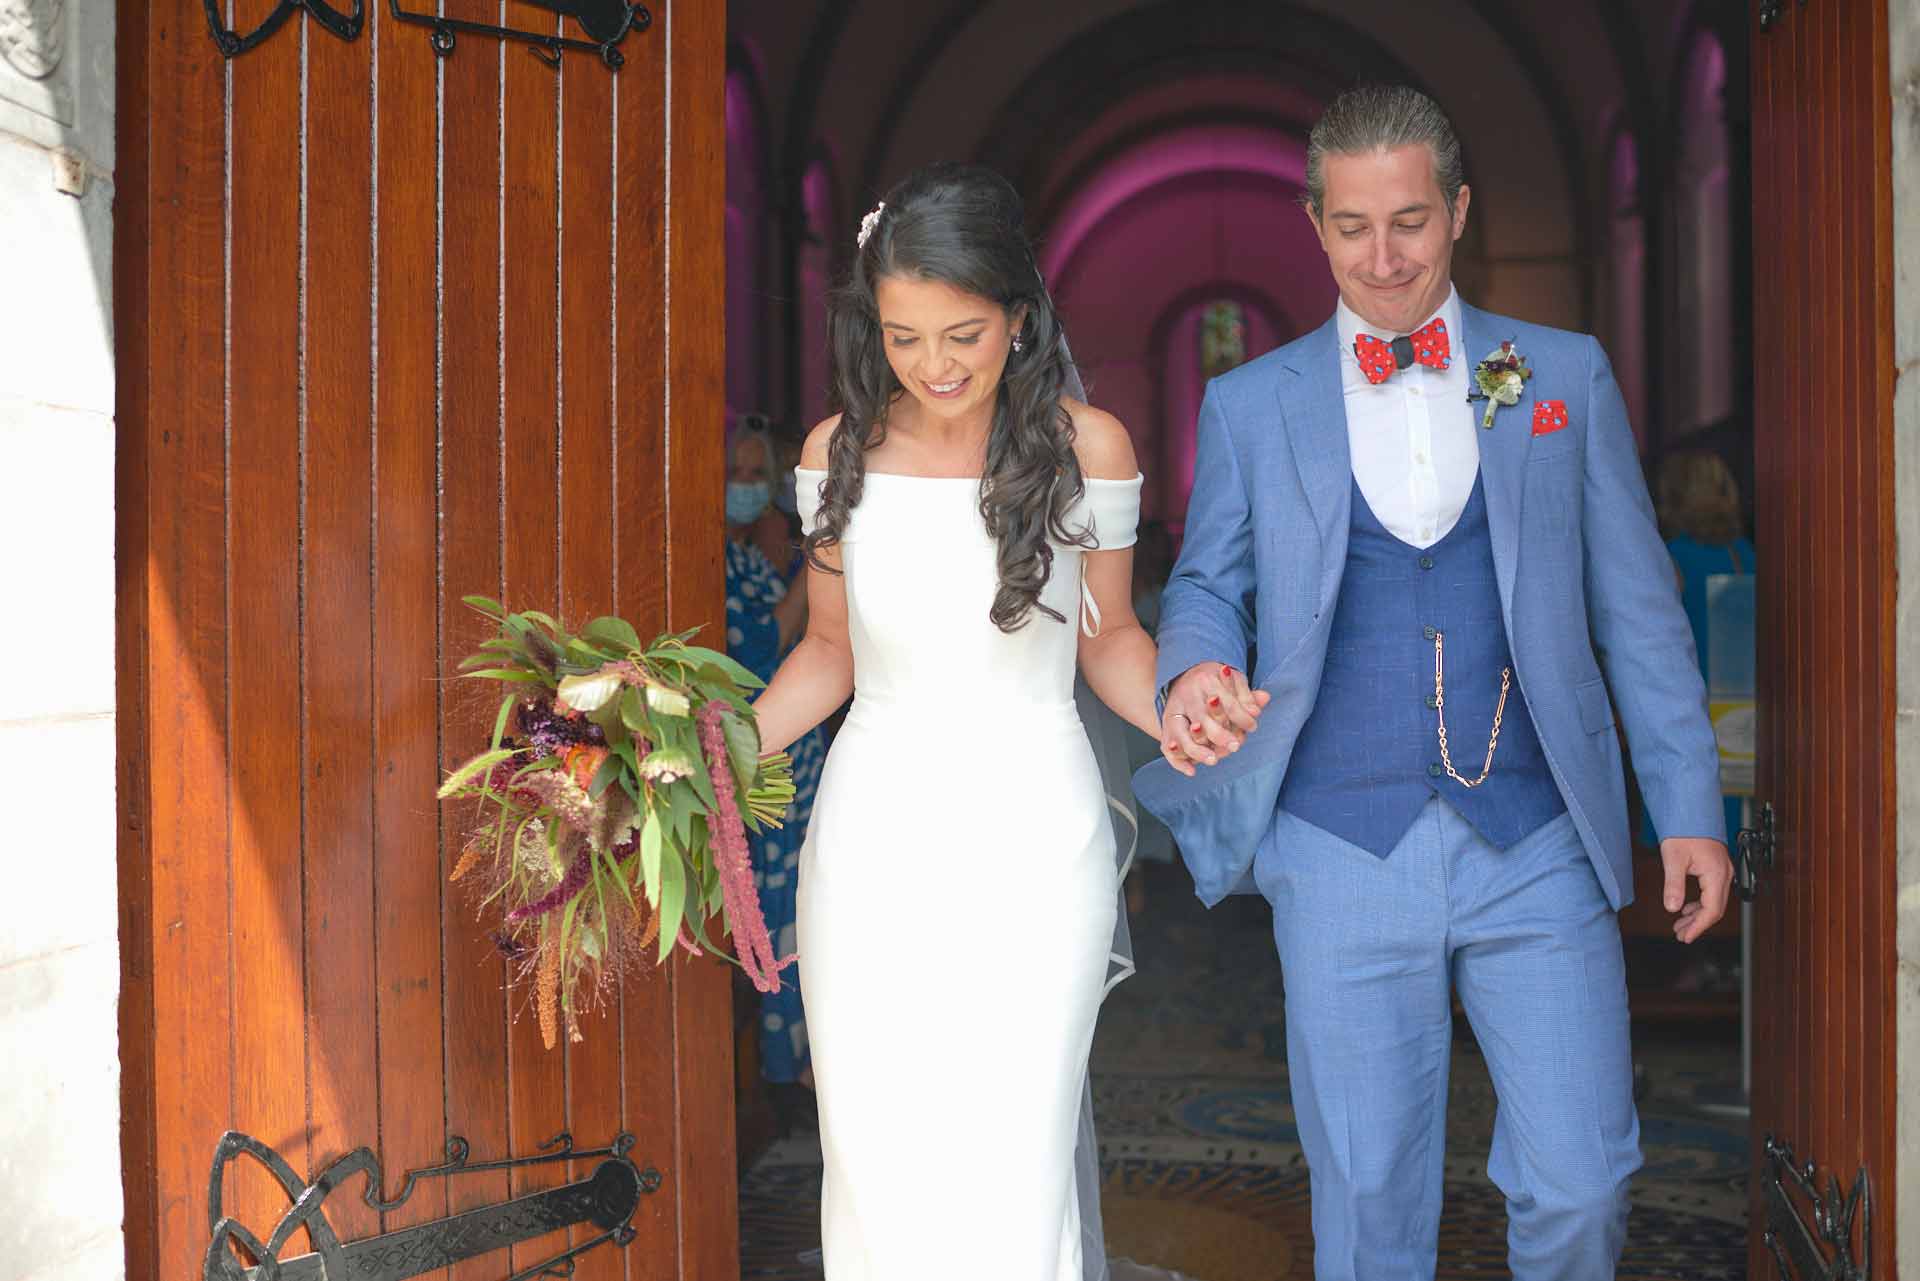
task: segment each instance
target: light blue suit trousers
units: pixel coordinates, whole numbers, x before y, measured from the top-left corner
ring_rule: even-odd
[[[1563,815],[1504,851],[1487,844],[1457,812],[1435,797],[1385,860],[1282,811],[1256,854],[1254,880],[1271,903],[1286,987],[1286,1022],[1292,1097],[1311,1176],[1316,1281],[1432,1281],[1437,1265],[1452,1027],[1451,994],[1457,990],[1491,1072],[1499,1103],[1488,1173],[1508,1201],[1510,1266],[1516,1281],[1601,1281],[1612,1276],[1625,1240],[1628,1179],[1641,1165],[1630,1061],[1627,997],[1618,923],[1571,816]]]

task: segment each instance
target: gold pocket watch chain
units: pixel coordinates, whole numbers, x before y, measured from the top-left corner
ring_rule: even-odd
[[[1445,774],[1466,787],[1473,788],[1482,784],[1490,774],[1493,759],[1500,734],[1505,706],[1511,685],[1512,667],[1503,667],[1500,694],[1492,726],[1486,758],[1481,774],[1475,779],[1469,780],[1457,773],[1450,757],[1444,710],[1444,634],[1436,631],[1434,639],[1435,656],[1435,705],[1438,712],[1438,737],[1441,759]]]

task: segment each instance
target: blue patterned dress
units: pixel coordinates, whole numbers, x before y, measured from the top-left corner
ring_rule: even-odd
[[[826,754],[825,732],[816,728],[789,747],[796,794],[783,827],[751,836],[756,886],[776,956],[783,958],[796,952],[796,897],[798,864]],[[726,547],[727,653],[763,680],[770,680],[782,656],[774,607],[786,596],[787,584],[763,552],[754,546],[730,541]],[[810,1054],[796,968],[783,972],[781,990],[762,996],[760,1040],[762,1076],[777,1083],[793,1082],[809,1066]]]

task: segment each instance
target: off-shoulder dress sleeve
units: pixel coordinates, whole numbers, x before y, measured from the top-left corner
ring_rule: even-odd
[[[1066,523],[1069,529],[1085,529],[1092,533],[1095,541],[1091,550],[1112,550],[1133,546],[1137,540],[1143,477],[1137,476],[1129,480],[1086,479],[1083,496],[1073,509]]]
[[[796,482],[795,491],[796,509],[800,519],[803,534],[810,535],[815,528],[821,503],[820,489],[827,477],[827,471],[802,468],[796,468],[794,473]]]

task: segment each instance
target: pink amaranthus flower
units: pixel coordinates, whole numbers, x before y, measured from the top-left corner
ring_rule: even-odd
[[[711,818],[709,832],[728,917],[735,933],[737,956],[757,991],[774,992],[780,988],[779,972],[795,961],[794,956],[776,961],[754,884],[745,828],[740,812],[721,716],[729,706],[717,698],[701,707],[696,716],[704,757],[718,804]]]

